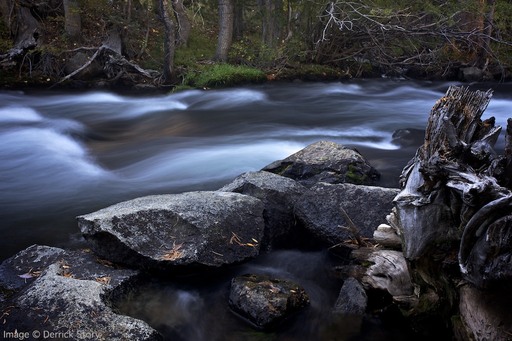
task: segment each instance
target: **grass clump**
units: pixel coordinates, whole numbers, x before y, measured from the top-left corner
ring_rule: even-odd
[[[186,82],[188,84],[197,88],[206,88],[227,87],[245,83],[258,83],[266,80],[266,74],[261,70],[247,66],[224,64],[214,64],[212,65],[208,65],[190,75]]]

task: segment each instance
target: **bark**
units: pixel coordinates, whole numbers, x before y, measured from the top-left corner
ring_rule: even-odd
[[[183,4],[183,0],[172,0],[172,6],[174,10],[177,22],[177,45],[179,46],[183,45],[187,46],[191,31],[191,24],[189,19],[186,13],[185,8]]]
[[[5,26],[10,29],[11,27],[11,18],[13,6],[14,4],[12,0],[3,0],[5,1],[0,1],[0,13],[4,22]]]
[[[492,54],[490,42],[493,29],[494,21],[495,6],[496,6],[495,0],[488,0],[486,1],[482,0],[483,6],[484,11],[482,21],[483,23],[481,31],[482,31],[482,38],[480,39],[480,43],[479,50],[477,58],[477,66],[481,68],[485,69],[488,63],[488,57]]]
[[[234,39],[238,40],[242,39],[244,32],[244,0],[235,0],[234,9],[234,14],[233,35]]]
[[[65,17],[65,31],[67,35],[71,38],[76,39],[81,37],[81,22],[80,9],[79,4],[77,0],[63,0],[64,13]]]
[[[173,79],[174,69],[174,59],[176,40],[175,25],[174,21],[169,13],[169,0],[159,0],[159,7],[161,19],[165,28],[164,47],[164,54],[163,77],[165,82],[169,82]]]
[[[221,62],[226,62],[228,58],[228,54],[232,43],[233,35],[234,13],[234,0],[219,0],[219,29],[217,46],[215,55],[214,59]]]
[[[0,66],[7,68],[15,66],[20,59],[30,50],[34,49],[39,45],[40,41],[41,30],[39,22],[34,17],[31,12],[30,8],[21,6],[21,5],[14,3],[12,8],[11,8],[13,16],[11,20],[11,26],[14,36],[14,47],[5,53],[0,55]]]
[[[280,27],[279,22],[282,15],[282,2],[274,0],[263,0],[260,5],[262,12],[262,43],[267,46],[272,48],[276,46],[280,35]]]

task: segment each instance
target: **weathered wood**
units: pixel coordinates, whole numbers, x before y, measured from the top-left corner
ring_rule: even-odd
[[[472,91],[463,87],[450,87],[445,96],[436,103],[431,111],[426,131],[424,144],[419,148],[415,156],[403,170],[401,178],[401,191],[394,201],[395,206],[387,221],[402,235],[403,249],[415,283],[418,287],[419,301],[430,292],[435,292],[439,299],[437,306],[458,307],[457,301],[460,296],[460,287],[456,285],[461,279],[482,290],[483,298],[489,288],[497,289],[506,297],[510,297],[509,291],[500,289],[510,287],[512,280],[512,120],[508,120],[505,139],[505,155],[499,155],[493,149],[502,129],[496,125],[493,117],[485,120],[480,119],[492,96],[492,91]],[[497,330],[498,339],[507,337],[495,322],[499,320],[484,307],[473,316],[461,314],[462,318],[468,321],[475,319],[490,328]],[[467,324],[472,335],[481,335],[475,323]],[[434,306],[429,309],[436,314],[442,313]],[[449,309],[444,309],[447,318],[453,314]],[[465,302],[465,304],[479,304],[476,302]]]
[[[416,259],[442,244],[460,241],[459,260],[462,273],[475,284],[481,286],[492,277],[477,279],[485,264],[468,264],[468,260],[479,258],[470,253],[480,254],[474,248],[475,241],[485,234],[484,225],[488,226],[494,221],[503,217],[503,202],[511,202],[512,194],[509,189],[501,185],[493,175],[509,168],[512,149],[510,140],[511,122],[507,130],[507,144],[505,157],[498,155],[493,149],[502,128],[494,125],[494,117],[482,122],[481,117],[488,105],[493,91],[470,91],[466,88],[450,87],[445,96],[436,103],[431,112],[426,130],[425,141],[402,174],[402,191],[395,199],[395,203],[398,228],[404,237],[404,246],[405,256],[409,259]],[[494,261],[488,258],[484,263],[489,265]],[[503,178],[511,178],[509,173]]]

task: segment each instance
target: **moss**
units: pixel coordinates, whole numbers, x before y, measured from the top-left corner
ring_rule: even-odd
[[[191,77],[186,80],[185,84],[197,87],[198,88],[206,88],[225,87],[245,83],[256,83],[266,81],[266,76],[264,72],[258,69],[244,66],[239,66],[227,64],[214,64],[204,67],[203,69],[191,74]]]
[[[281,79],[289,79],[296,78],[304,80],[309,80],[313,81],[318,80],[327,80],[347,78],[347,74],[338,68],[326,65],[314,64],[301,64],[281,70],[276,74],[276,78]]]
[[[368,178],[367,174],[362,174],[356,164],[349,164],[347,170],[347,172],[345,176],[348,181],[354,184],[363,184],[367,182]]]

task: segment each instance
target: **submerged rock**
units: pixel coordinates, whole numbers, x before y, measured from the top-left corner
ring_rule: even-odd
[[[218,266],[239,262],[258,255],[264,229],[263,210],[263,202],[253,197],[236,193],[220,192],[188,192],[183,194],[149,196],[126,201],[77,218],[82,233],[95,252],[108,260],[141,268],[162,268],[191,266]]]
[[[298,199],[307,189],[292,179],[264,171],[250,172],[241,175],[232,182],[218,190],[239,193],[249,195],[259,199],[263,202],[264,206],[265,231],[264,236],[261,242],[261,248],[265,250],[269,250],[275,247],[290,247],[297,243],[300,237],[299,227],[294,217],[293,208],[295,203]]]
[[[287,318],[292,314],[309,305],[309,298],[304,289],[291,281],[282,279],[276,279],[261,275],[243,275],[233,279],[231,283],[231,288],[229,298],[229,304],[233,310],[248,320],[259,328],[268,329],[276,326],[277,323]]]
[[[263,170],[291,178],[299,182],[305,186],[310,187],[319,182],[334,183],[349,183],[371,185],[376,183],[380,176],[377,170],[373,168],[365,158],[357,151],[329,141],[320,141],[310,145],[296,153],[282,160],[276,161],[263,168]]]
[[[320,183],[314,186],[297,201],[295,208],[295,213],[297,217],[312,234],[324,243],[333,245],[354,238],[354,232],[347,228],[350,224],[346,220],[341,209],[345,211],[354,224],[360,237],[371,238],[377,226],[386,221],[386,217],[393,207],[393,198],[399,193],[399,189],[393,189],[380,187],[349,184],[334,184]]]

